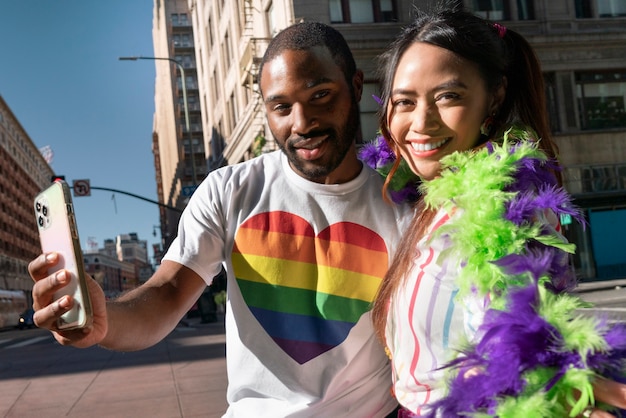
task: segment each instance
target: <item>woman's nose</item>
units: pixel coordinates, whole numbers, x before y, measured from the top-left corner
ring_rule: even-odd
[[[412,113],[411,118],[411,130],[418,132],[427,132],[433,129],[437,128],[437,117],[431,106],[424,104],[418,104]]]

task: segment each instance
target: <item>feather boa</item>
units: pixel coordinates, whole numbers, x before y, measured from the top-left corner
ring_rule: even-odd
[[[375,170],[384,177],[387,177],[396,159],[395,153],[388,145],[384,138],[379,133],[373,142],[364,144],[359,150],[358,154],[360,159],[366,164]],[[389,186],[389,193],[391,198],[395,203],[408,202],[415,202],[419,197],[418,191],[419,179],[411,170],[405,160],[401,160],[400,164],[397,171],[391,179]]]
[[[555,215],[568,214],[582,222],[581,212],[572,205],[569,195],[559,186],[553,173],[557,169],[538,148],[537,143],[526,131],[509,130],[500,144],[490,142],[473,152],[454,153],[442,159],[441,177],[423,183],[420,188],[426,203],[431,208],[448,210],[461,209],[461,215],[439,229],[437,234],[449,234],[456,244],[441,256],[459,260],[463,267],[457,281],[460,298],[471,292],[489,296],[491,303],[474,344],[463,349],[454,361],[446,366],[448,373],[445,397],[429,405],[431,417],[553,417],[578,416],[588,405],[595,405],[592,382],[597,375],[622,382],[626,368],[626,328],[623,324],[611,325],[603,319],[579,314],[576,310],[589,305],[569,292],[577,283],[569,263],[569,254],[575,251],[574,245],[564,242],[560,235],[537,220],[537,214],[552,211]]]

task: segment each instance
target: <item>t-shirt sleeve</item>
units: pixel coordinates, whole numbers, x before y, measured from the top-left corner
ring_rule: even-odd
[[[208,177],[193,194],[179,221],[177,236],[172,243],[164,256],[164,260],[170,260],[182,264],[197,273],[208,285],[220,271],[225,258],[225,228],[222,204],[224,197],[220,188],[219,176],[215,175]]]

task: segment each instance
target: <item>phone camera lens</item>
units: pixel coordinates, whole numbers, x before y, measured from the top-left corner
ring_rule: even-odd
[[[38,213],[39,211],[40,213],[41,209],[42,206],[40,202],[37,202],[36,205],[36,209]]]
[[[42,214],[45,216],[49,215],[48,214],[48,210],[47,206],[43,205],[45,206],[42,206]]]
[[[44,218],[43,216],[39,216],[38,219],[38,223],[40,227],[43,227],[44,225]]]

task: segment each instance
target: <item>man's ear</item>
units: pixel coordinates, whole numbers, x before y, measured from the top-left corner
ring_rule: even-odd
[[[362,96],[364,80],[364,75],[362,71],[362,70],[357,69],[357,70],[354,75],[352,81],[352,86],[357,103],[360,102]]]

